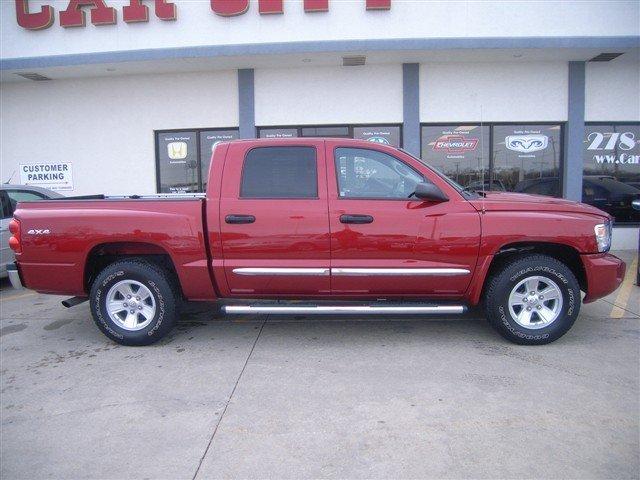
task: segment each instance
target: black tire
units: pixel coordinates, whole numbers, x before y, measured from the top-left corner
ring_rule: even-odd
[[[93,283],[90,294],[90,306],[94,321],[100,330],[108,337],[121,345],[134,346],[150,345],[160,340],[175,326],[178,316],[178,305],[177,288],[171,274],[155,264],[140,259],[133,258],[114,262],[105,268],[98,274]],[[148,299],[149,303],[153,302],[155,312],[146,326],[137,330],[129,330],[116,323],[107,312],[107,297],[112,287],[124,280],[132,280],[145,286],[150,292],[153,299]],[[139,318],[136,312],[136,317],[144,321],[144,316]]]
[[[489,322],[503,337],[515,343],[523,345],[538,345],[550,343],[558,339],[571,328],[579,313],[581,301],[581,294],[578,282],[570,269],[563,263],[554,258],[540,254],[532,254],[521,257],[515,257],[503,263],[501,267],[489,280],[484,299],[486,315]],[[551,280],[561,292],[562,307],[558,306],[559,312],[554,320],[545,326],[536,310],[539,304],[544,314],[544,307],[555,308],[555,300],[531,300],[539,295],[523,294],[530,303],[523,303],[522,307],[509,308],[509,298],[514,288],[524,280],[533,277],[542,277],[541,288],[545,288],[544,279]],[[534,323],[541,322],[534,328],[529,328],[518,323],[512,313],[519,315],[522,308],[531,310]]]

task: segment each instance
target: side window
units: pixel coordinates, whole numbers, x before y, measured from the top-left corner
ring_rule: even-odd
[[[45,198],[42,194],[35,192],[28,191],[22,190],[6,190],[7,193],[12,202],[30,201],[35,200],[41,200]]]
[[[415,190],[417,184],[425,181],[420,174],[403,162],[387,154],[373,150],[354,148],[338,148],[335,152],[336,173],[338,180],[339,198],[404,199],[408,198]]]
[[[44,196],[38,193],[22,190],[5,190],[8,196],[12,215],[16,207],[18,202],[38,200],[43,200]]]
[[[2,219],[4,219],[12,217],[13,213],[13,209],[12,209],[10,204],[9,199],[5,191],[0,191],[0,195],[1,209]]]
[[[317,198],[318,193],[316,151],[314,147],[261,147],[250,150],[245,157],[242,174],[240,193],[241,198],[277,199],[282,198]]]

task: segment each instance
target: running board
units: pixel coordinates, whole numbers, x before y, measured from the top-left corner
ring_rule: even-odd
[[[377,306],[366,305],[348,306],[342,305],[338,306],[304,305],[293,305],[289,306],[275,305],[258,305],[227,305],[223,307],[223,311],[228,314],[307,314],[311,315],[316,314],[461,314],[465,312],[466,307],[461,305],[401,305]]]

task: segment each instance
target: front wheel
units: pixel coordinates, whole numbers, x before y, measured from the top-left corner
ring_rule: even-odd
[[[546,255],[534,254],[508,261],[491,278],[485,293],[485,305],[487,318],[494,328],[507,339],[515,343],[529,345],[547,344],[558,339],[570,329],[578,316],[581,300],[579,284],[570,269],[560,261]]]
[[[131,346],[149,345],[158,341],[172,329],[177,320],[177,302],[175,289],[172,284],[170,274],[154,264],[138,259],[128,259],[115,262],[100,272],[93,283],[90,295],[90,304],[94,322],[105,335],[119,344]]]

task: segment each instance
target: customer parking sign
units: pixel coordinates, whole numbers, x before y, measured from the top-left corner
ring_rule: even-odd
[[[72,164],[67,161],[62,163],[47,163],[25,164],[20,164],[20,180],[22,185],[32,185],[58,191],[65,190],[73,190]]]

